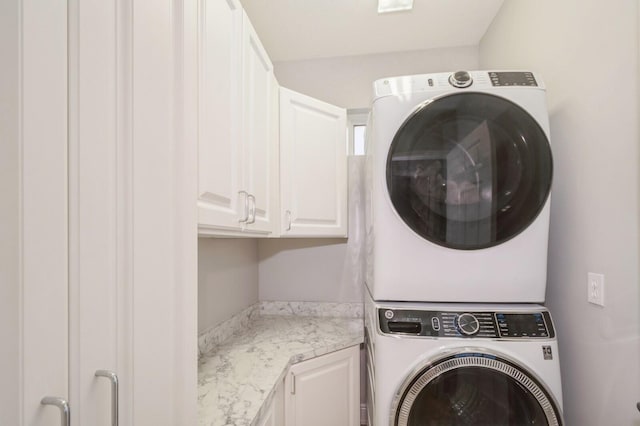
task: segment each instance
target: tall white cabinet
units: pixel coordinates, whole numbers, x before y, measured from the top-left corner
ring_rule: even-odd
[[[48,394],[68,398],[69,385],[68,342],[68,282],[67,159],[67,5],[60,2],[2,1],[0,17],[0,42],[4,48],[0,82],[2,111],[0,120],[2,171],[0,205],[1,246],[0,323],[0,375],[3,379],[0,385],[0,422],[9,425],[60,425],[60,412],[42,409],[40,400]]]
[[[2,154],[7,154],[7,177],[0,212],[18,227],[2,245],[10,276],[1,298],[3,353],[0,414],[3,424],[38,426],[60,425],[62,420],[60,409],[40,404],[44,397],[56,397],[51,402],[68,403],[71,424],[112,425],[115,405],[108,370],[118,375],[119,426],[196,424],[197,291],[196,282],[196,143],[197,95],[196,5],[191,2],[173,2],[104,0],[40,2],[17,0],[3,6],[2,23],[3,44],[12,45],[16,67],[8,70],[8,84],[0,86],[10,102],[5,105],[12,120],[3,136]],[[11,93],[12,83],[22,89]]]

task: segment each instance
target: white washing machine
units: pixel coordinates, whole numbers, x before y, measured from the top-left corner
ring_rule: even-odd
[[[545,298],[550,191],[552,178],[552,161],[544,84],[539,76],[531,72],[463,71],[392,78],[376,81],[368,132],[366,225],[367,231],[367,265],[366,282],[375,300],[447,302],[543,302]]]
[[[369,426],[463,426],[562,425],[562,394],[557,340],[549,312],[542,306],[533,304],[513,305],[386,303],[376,303],[367,295],[365,324],[367,349],[368,391],[367,399]]]

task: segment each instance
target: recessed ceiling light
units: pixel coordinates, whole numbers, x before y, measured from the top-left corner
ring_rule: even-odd
[[[378,0],[378,13],[385,13],[401,11],[407,10],[411,10],[413,6],[413,0]]]

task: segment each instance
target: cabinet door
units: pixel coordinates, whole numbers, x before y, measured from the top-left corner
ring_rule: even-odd
[[[274,217],[278,193],[278,85],[274,76],[272,64],[245,12],[243,14],[243,94],[242,98],[243,108],[242,133],[243,161],[243,189],[249,194],[250,214],[246,229],[250,232],[269,233],[276,230],[276,221]]]
[[[195,137],[197,100],[192,82],[196,80],[196,14],[192,2],[176,3],[139,2],[118,14],[117,1],[90,0],[73,3],[69,10],[69,324],[69,363],[69,377],[73,424],[113,425],[111,384],[107,378],[95,376],[97,370],[111,370],[119,376],[119,424],[123,426],[194,424],[196,408],[196,308],[196,205]]]
[[[285,387],[285,426],[324,426],[328,425],[345,426],[359,426],[359,407],[360,403],[359,392],[359,363],[360,357],[358,345],[349,348],[318,357],[292,366]]]
[[[133,2],[131,8],[131,124],[131,142],[127,155],[130,184],[124,201],[128,207],[127,249],[131,264],[126,265],[124,286],[128,302],[123,308],[124,335],[129,338],[131,371],[128,382],[132,397],[126,400],[129,414],[122,426],[171,426],[196,424],[197,398],[197,266],[196,195],[197,179],[195,166],[197,159],[196,152],[197,96],[193,82],[197,81],[196,28],[195,1],[161,2],[150,0]]]
[[[257,426],[284,426],[284,384],[282,380],[276,388],[274,396],[269,406],[265,408],[258,421]]]
[[[347,237],[347,167],[346,110],[281,87],[280,92],[281,205],[281,236],[312,236]]]
[[[198,139],[198,220],[202,232],[206,233],[207,229],[232,230],[240,230],[242,225],[240,221],[246,214],[245,207],[246,195],[240,193],[242,181],[241,176],[241,103],[242,10],[238,0],[199,0],[199,44],[198,48],[199,62],[198,85],[199,102]]]
[[[117,359],[118,291],[118,266],[123,264],[122,252],[118,246],[118,228],[122,226],[123,218],[118,215],[118,208],[121,204],[118,200],[118,153],[121,149],[117,125],[119,121],[118,89],[123,90],[118,80],[118,51],[116,0],[83,0],[82,5],[72,0],[69,9],[69,211],[69,375],[72,424],[111,426],[111,385],[109,379],[95,376],[97,370],[113,371],[126,381]],[[123,388],[122,396],[127,395]]]
[[[0,85],[2,108],[0,154],[2,158],[2,196],[0,202],[2,245],[0,265],[0,335],[0,373],[2,378],[0,408],[0,423],[4,425],[48,426],[60,424],[61,413],[57,408],[41,406],[41,401],[44,396],[60,397],[68,401],[68,242],[67,163],[68,134],[67,81],[67,1],[47,2],[24,0],[20,2],[3,2],[0,19],[3,48],[3,72]]]

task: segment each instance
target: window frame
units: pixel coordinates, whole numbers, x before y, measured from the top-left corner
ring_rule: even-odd
[[[347,127],[348,149],[348,156],[355,156],[354,150],[355,146],[354,135],[354,127],[359,126],[365,126],[365,133],[367,125],[370,109],[366,108],[360,109],[351,109],[347,111]],[[365,139],[365,154],[367,149],[366,142],[366,136]]]

